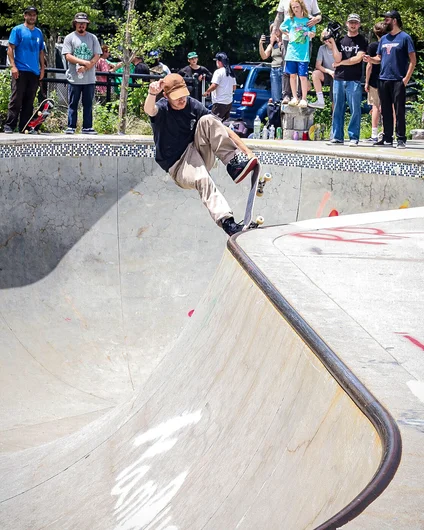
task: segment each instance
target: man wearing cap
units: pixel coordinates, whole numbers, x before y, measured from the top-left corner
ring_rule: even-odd
[[[259,162],[250,150],[235,133],[226,127],[199,102],[190,96],[184,78],[178,74],[171,74],[162,79],[152,82],[144,106],[145,113],[150,116],[153,129],[156,152],[155,159],[160,166],[169,173],[178,186],[185,189],[196,189],[215,223],[229,235],[242,231],[242,225],[235,223],[232,211],[227,202],[216,186],[209,173],[217,156],[227,167],[227,171],[235,183],[240,183],[254,168]],[[156,103],[156,97],[163,89],[164,96]],[[245,155],[244,159],[239,155],[240,151]]]
[[[362,61],[367,49],[368,43],[364,36],[359,34],[359,30],[361,22],[359,15],[355,14],[349,14],[346,24],[348,32],[337,44],[338,51],[333,50],[335,71],[334,72],[333,96],[334,107],[332,121],[332,134],[331,144],[344,144],[344,125],[346,105],[346,100],[349,107],[351,116],[348,127],[348,133],[350,141],[349,145],[353,147],[358,145],[360,134],[362,89],[361,81],[362,75]]]
[[[368,55],[363,59],[367,62],[374,64],[381,64],[379,79],[379,92],[384,133],[383,138],[374,143],[375,146],[393,146],[393,132],[394,128],[393,117],[393,106],[395,111],[396,123],[397,149],[405,148],[406,140],[406,123],[405,119],[406,97],[406,86],[411,77],[416,65],[416,55],[413,42],[410,36],[402,30],[402,22],[399,12],[395,10],[391,10],[383,15],[386,27],[388,33],[382,37],[379,43],[376,57]]]
[[[7,54],[11,67],[11,97],[9,102],[7,119],[4,128],[4,133],[13,133],[19,121],[19,132],[23,129],[33,114],[33,104],[40,80],[44,77],[44,40],[40,29],[35,26],[37,20],[38,12],[35,7],[27,7],[24,12],[24,23],[13,28],[10,35]]]
[[[203,79],[210,81],[212,77],[212,74],[206,67],[198,65],[198,56],[196,52],[192,51],[187,54],[188,66],[184,67],[178,72],[182,77],[186,78],[193,78],[197,77],[197,79],[200,83]],[[195,97],[195,92],[192,85],[188,87],[191,95]],[[200,90],[198,95],[200,96]],[[199,97],[196,99],[201,99]]]
[[[217,70],[213,73],[211,84],[203,95],[206,97],[212,94],[212,114],[219,117],[224,122],[229,118],[233,100],[233,94],[236,89],[236,82],[234,74],[231,69],[228,58],[225,52],[218,52],[214,59],[216,62]]]
[[[64,133],[69,134],[74,134],[77,126],[77,113],[79,101],[82,97],[83,115],[82,134],[98,134],[92,127],[92,110],[95,86],[96,74],[95,66],[97,62],[102,54],[102,50],[96,36],[86,31],[90,22],[86,13],[76,13],[72,24],[74,31],[65,37],[62,50],[62,53],[65,57],[69,65],[67,72],[69,101],[68,106],[68,126]]]

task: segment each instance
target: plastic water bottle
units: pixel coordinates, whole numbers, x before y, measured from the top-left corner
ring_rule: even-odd
[[[260,139],[261,121],[258,115],[257,115],[254,121],[254,130],[253,135],[254,139]]]
[[[76,65],[77,75],[78,79],[82,79],[84,76],[85,75],[81,72],[78,72],[78,69],[82,66],[77,63]]]
[[[297,130],[295,130],[293,134],[293,140],[299,140],[299,134]]]
[[[275,138],[275,129],[274,125],[271,125],[269,131],[269,138],[270,140]]]
[[[263,140],[267,140],[268,138],[268,129],[265,125],[262,131],[262,138]]]
[[[278,139],[282,139],[283,133],[282,134],[282,129],[281,127],[277,127],[276,132],[276,138]]]

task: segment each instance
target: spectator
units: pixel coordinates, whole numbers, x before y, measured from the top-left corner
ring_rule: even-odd
[[[62,52],[69,64],[67,75],[69,87],[68,126],[64,133],[69,134],[74,134],[76,129],[78,104],[82,95],[83,117],[82,134],[98,134],[92,127],[92,112],[95,84],[95,66],[100,57],[102,50],[96,36],[86,31],[90,22],[86,14],[81,12],[76,14],[72,23],[74,31],[65,37]]]
[[[157,75],[161,75],[163,76],[168,75],[171,73],[170,69],[166,65],[161,62],[160,61],[160,54],[159,50],[153,50],[148,53],[148,57],[153,61],[153,63],[151,67],[149,67],[151,75],[152,74]]]
[[[274,103],[282,101],[282,88],[283,70],[284,72],[283,63],[284,59],[281,51],[282,41],[282,34],[280,29],[272,32],[273,24],[270,27],[271,32],[269,45],[264,50],[264,44],[266,40],[266,36],[262,35],[259,41],[259,51],[261,59],[265,60],[271,56],[271,72],[270,76],[271,86],[271,96]]]
[[[372,126],[372,132],[369,141],[378,142],[378,126],[380,118],[380,101],[378,91],[380,68],[380,64],[373,64],[369,61],[366,66],[365,89],[368,95],[367,100],[368,104],[372,106],[371,114]],[[371,42],[368,47],[367,54],[371,57],[375,57],[377,53],[378,45],[381,38],[386,32],[386,27],[384,22],[375,23],[373,30],[378,40],[377,42]]]
[[[187,57],[189,65],[183,68],[178,72],[182,77],[187,78],[197,78],[198,82],[206,81],[210,81],[212,77],[211,73],[206,67],[198,65],[198,56],[196,52],[193,51],[188,53]],[[198,91],[195,91],[195,87],[194,84],[188,87],[191,96],[196,97],[196,99],[200,99],[200,95],[201,87],[199,87]],[[195,93],[195,92],[197,92],[197,98]]]
[[[363,35],[359,34],[359,28],[361,23],[359,15],[355,14],[349,14],[346,24],[348,32],[337,44],[339,48],[337,52],[333,51],[335,61],[334,65],[335,69],[333,89],[334,106],[331,137],[330,144],[344,144],[344,125],[346,105],[346,100],[349,107],[351,116],[348,127],[348,133],[350,141],[349,146],[357,146],[359,141],[360,133],[362,90],[361,80],[362,76],[362,60],[367,49],[367,41]]]
[[[99,60],[96,64],[96,72],[108,72],[113,71],[113,64],[108,61],[110,54],[108,46],[104,45],[101,47],[102,53]],[[103,97],[106,95],[107,87],[105,86],[96,86],[96,91],[98,95]],[[107,76],[96,76],[97,82],[107,82]]]
[[[312,74],[313,85],[317,96],[317,101],[309,103],[309,107],[321,109],[325,107],[324,96],[322,90],[322,86],[330,86],[330,99],[333,103],[333,92],[334,70],[333,64],[334,62],[334,49],[337,53],[337,46],[334,38],[328,38],[328,34],[325,29],[321,34],[321,42],[323,42],[318,51],[315,68]]]
[[[223,122],[229,118],[233,100],[233,94],[236,87],[236,83],[234,74],[231,69],[229,64],[229,60],[225,52],[220,52],[216,54],[215,59],[217,68],[213,74],[211,84],[202,96],[206,97],[212,94],[212,114],[219,117]]]
[[[35,7],[29,7],[24,10],[24,23],[13,28],[10,35],[7,54],[11,67],[11,96],[8,107],[8,112],[4,128],[4,132],[9,134],[13,133],[19,121],[19,131],[23,130],[33,113],[33,104],[40,81],[44,76],[45,61],[43,36],[39,28],[35,27],[37,20],[38,12]]]
[[[148,65],[144,63],[144,58],[140,55],[136,55],[132,61],[133,66],[134,64],[134,69],[132,73],[140,75],[145,74],[143,75],[148,75],[150,74],[150,70]],[[134,82],[137,80],[135,77]],[[142,79],[146,81],[148,80],[146,79]]]
[[[310,41],[315,35],[315,26],[309,27],[308,24],[309,20],[307,10],[303,0],[291,0],[289,10],[290,18],[286,18],[281,27],[283,32],[286,32],[289,36],[289,41],[285,58],[285,73],[290,74],[290,82],[292,94],[298,94],[297,93],[297,77],[299,76],[301,85],[302,99],[300,100],[294,95],[289,102],[290,106],[298,106],[301,108],[307,108],[308,76],[308,70],[310,55]]]
[[[387,34],[382,37],[378,45],[376,57],[365,56],[365,61],[374,64],[382,63],[379,78],[379,93],[383,123],[384,134],[382,139],[374,143],[375,146],[393,146],[393,132],[394,128],[393,111],[393,105],[395,110],[396,124],[397,148],[401,149],[406,147],[406,125],[405,118],[406,96],[406,86],[411,77],[416,65],[416,55],[412,39],[409,35],[402,30],[402,21],[399,12],[395,10],[391,10],[384,15]]]
[[[230,235],[242,231],[242,225],[235,223],[233,214],[227,202],[216,186],[209,173],[217,156],[227,167],[227,171],[235,183],[241,182],[257,165],[258,161],[251,151],[235,133],[225,126],[198,101],[190,97],[184,80],[179,74],[171,74],[162,79],[152,82],[149,87],[149,92],[144,105],[144,110],[151,118],[156,149],[156,161],[164,170],[168,172],[177,185],[185,189],[197,189],[203,203],[207,208],[215,223]],[[156,103],[156,97],[163,89],[164,97]],[[245,154],[248,160],[240,160],[238,150]]]
[[[305,5],[308,13],[309,19],[307,26],[310,28],[321,22],[322,18],[317,0],[304,0]],[[290,0],[280,0],[277,10],[277,14],[273,24],[273,31],[276,31],[281,25],[282,21],[289,17]],[[291,91],[290,80],[290,74],[283,74],[283,98],[282,103],[287,104],[292,99],[293,95]],[[288,36],[283,36],[283,57],[286,54],[288,42]]]

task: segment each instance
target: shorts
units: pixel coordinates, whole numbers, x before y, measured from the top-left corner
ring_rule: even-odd
[[[284,72],[288,74],[298,74],[299,76],[306,77],[308,76],[308,70],[309,62],[285,61],[285,68]]]
[[[380,100],[378,90],[377,88],[370,86],[369,85],[369,90],[367,100],[367,104],[379,107],[380,105]]]

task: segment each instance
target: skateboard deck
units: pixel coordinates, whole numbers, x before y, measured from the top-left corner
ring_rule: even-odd
[[[32,116],[25,126],[22,131],[23,133],[28,134],[38,132],[41,125],[47,118],[50,114],[54,107],[54,101],[51,99],[46,99],[42,101],[34,112]]]
[[[258,163],[253,170],[251,174],[251,188],[248,196],[244,218],[243,223],[244,223],[242,231],[245,231],[252,228],[256,228],[264,222],[264,217],[259,216],[252,222],[256,195],[260,198],[263,194],[265,185],[271,179],[271,175],[268,172],[261,176],[261,165]]]

